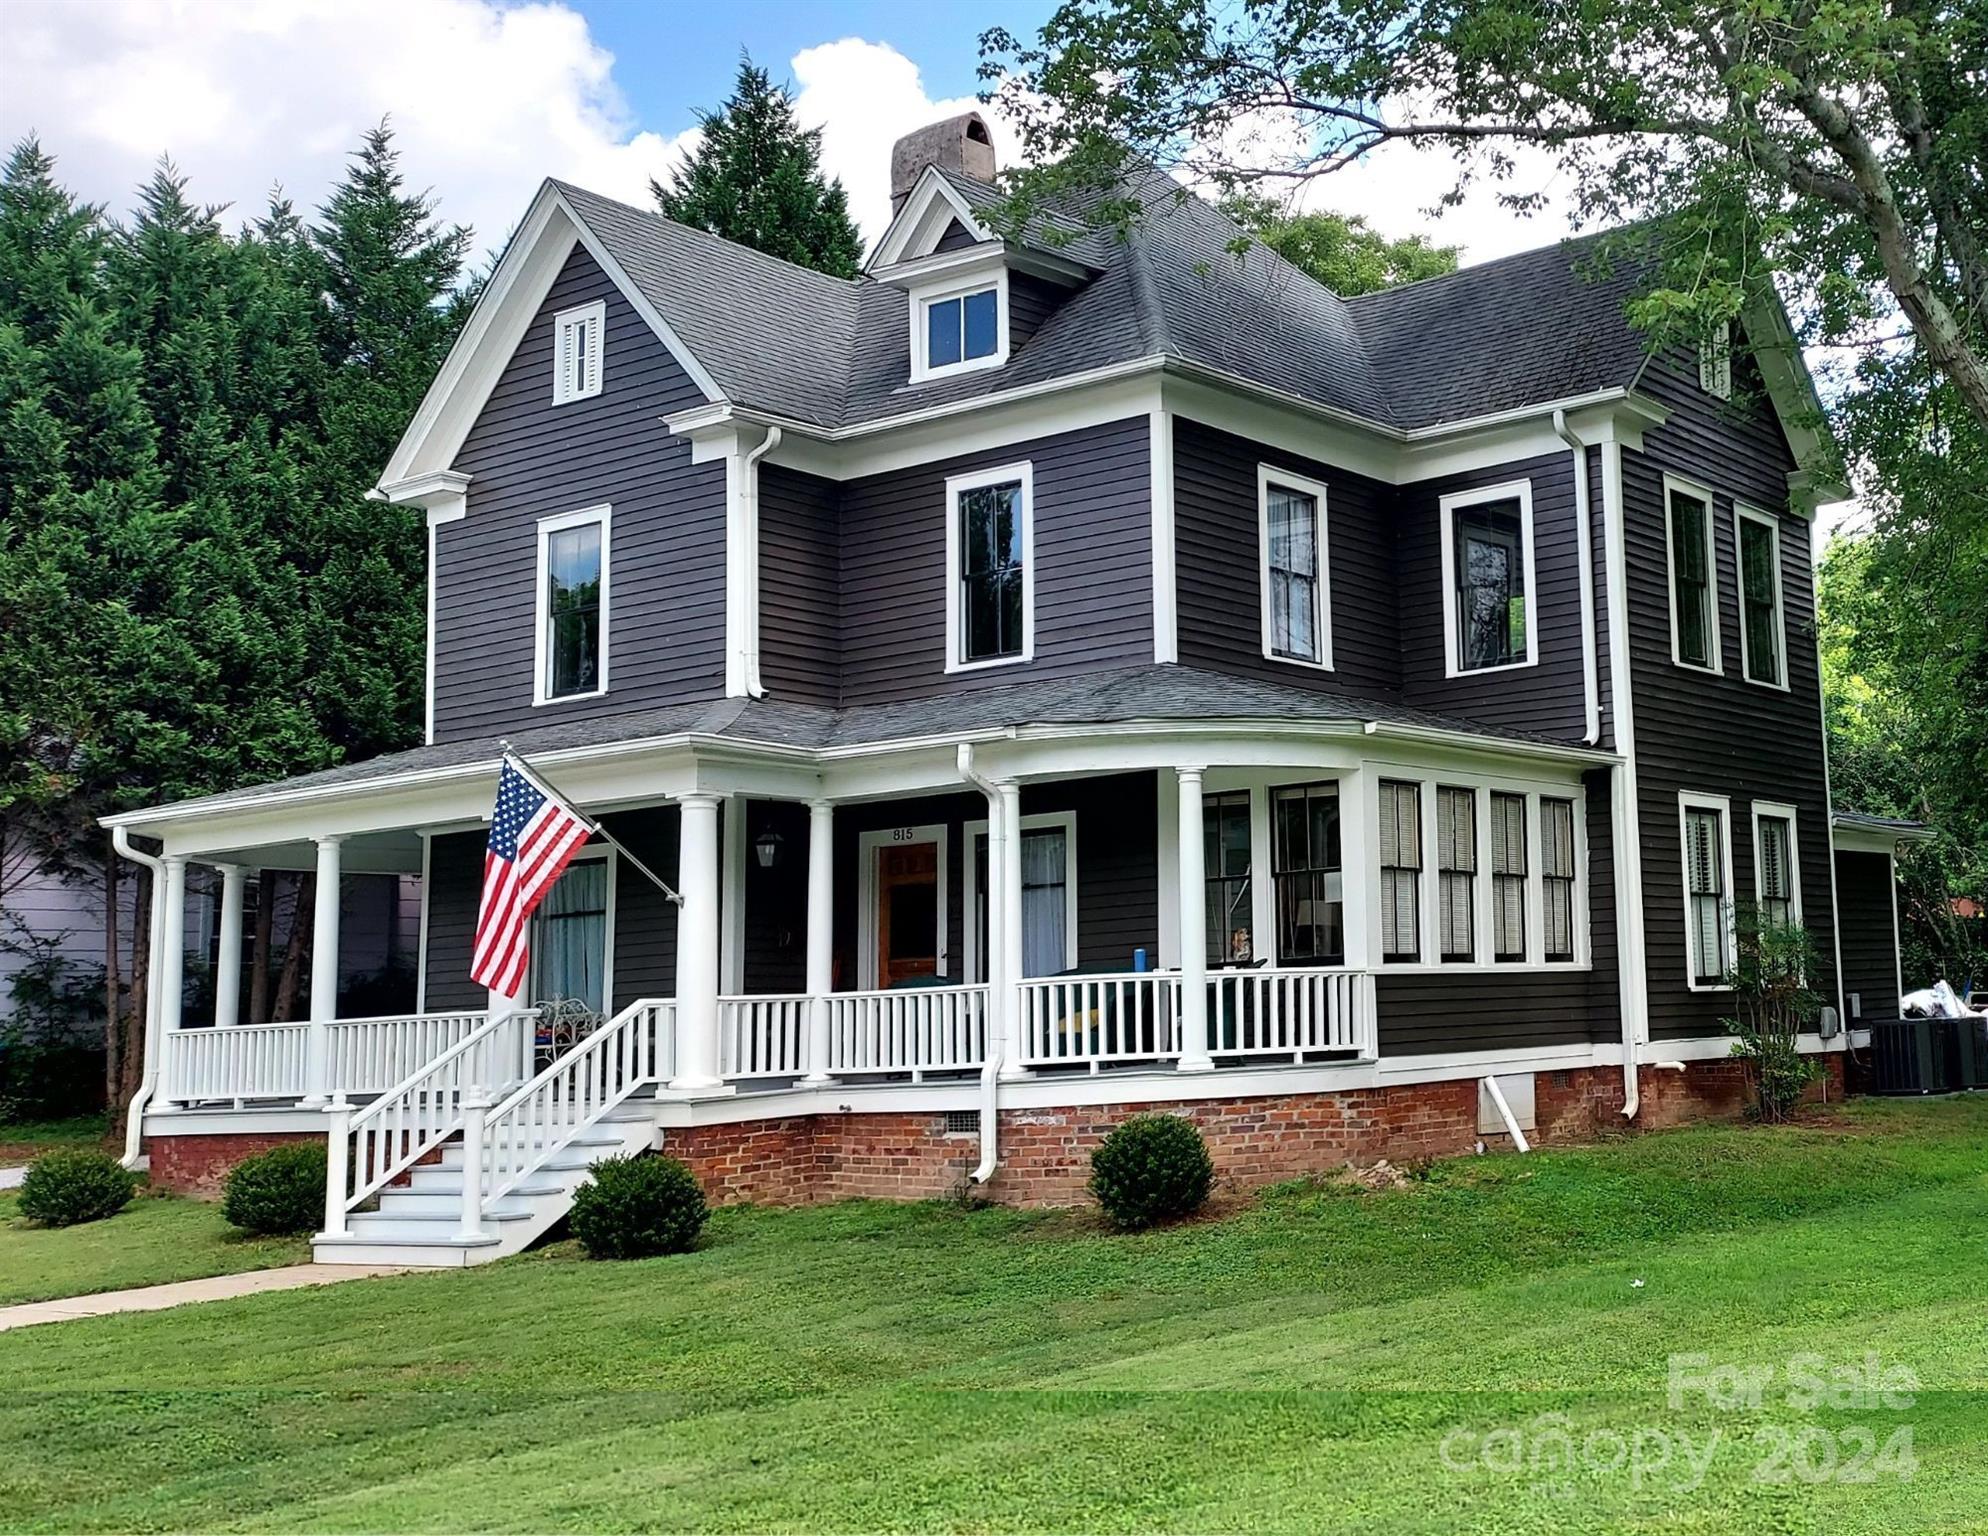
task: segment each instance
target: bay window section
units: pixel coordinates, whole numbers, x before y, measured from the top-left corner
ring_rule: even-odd
[[[1541,829],[1540,857],[1544,932],[1544,960],[1549,963],[1572,962],[1576,957],[1576,926],[1575,903],[1576,877],[1575,820],[1573,801],[1545,797],[1540,801]]]
[[[1527,957],[1526,893],[1528,869],[1525,795],[1495,792],[1490,795],[1490,815],[1494,961],[1501,963],[1524,962]]]
[[[1248,791],[1209,795],[1204,801],[1205,956],[1209,964],[1250,963],[1255,956],[1251,859],[1251,797]]]
[[[1438,832],[1439,912],[1440,916],[1439,957],[1444,963],[1469,963],[1475,960],[1474,896],[1478,865],[1476,790],[1444,786],[1437,789]]]
[[[1325,486],[1260,465],[1259,469],[1260,531],[1262,558],[1263,650],[1267,658],[1330,669],[1330,602],[1326,561]]]
[[[1337,785],[1328,783],[1280,788],[1273,791],[1273,880],[1277,929],[1277,959],[1282,964],[1341,965],[1345,958],[1343,911],[1340,805]]]
[[[1420,958],[1419,926],[1420,874],[1422,867],[1421,788],[1417,783],[1382,779],[1379,785],[1379,853],[1381,952],[1384,963],[1412,963]]]

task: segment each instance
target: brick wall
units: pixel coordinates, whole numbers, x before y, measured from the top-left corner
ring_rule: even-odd
[[[208,1197],[218,1196],[228,1172],[242,1159],[277,1146],[301,1142],[323,1142],[323,1135],[305,1132],[259,1133],[151,1136],[144,1145],[150,1157],[149,1175],[152,1186],[176,1193]]]

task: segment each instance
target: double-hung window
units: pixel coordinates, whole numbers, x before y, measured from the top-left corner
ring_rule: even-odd
[[[607,688],[610,512],[606,506],[543,519],[538,526],[537,626],[535,704],[602,694]]]
[[[1756,903],[1762,922],[1784,928],[1801,922],[1794,807],[1756,802],[1753,809],[1755,833]]]
[[[1204,804],[1205,953],[1208,963],[1247,963],[1255,958],[1252,884],[1251,879],[1252,833],[1251,796],[1248,790],[1205,797]]]
[[[1437,787],[1437,822],[1440,926],[1439,957],[1445,963],[1469,963],[1475,960],[1475,886],[1478,868],[1476,794],[1475,789],[1445,786]]]
[[[1731,859],[1728,838],[1728,803],[1721,797],[1685,795],[1680,798],[1683,840],[1683,855],[1689,984],[1694,990],[1723,987],[1725,976],[1735,961],[1731,901]]]
[[[1032,526],[1032,467],[1024,464],[947,480],[949,594],[947,671],[1029,660],[1033,645]]]
[[[1413,782],[1382,780],[1379,785],[1379,848],[1381,951],[1384,962],[1414,962],[1420,959],[1419,918],[1422,857],[1421,786]]]
[[[1576,958],[1576,927],[1575,904],[1576,876],[1575,814],[1572,800],[1546,797],[1540,800],[1540,848],[1545,963],[1570,962]]]
[[[1673,656],[1679,665],[1714,671],[1721,671],[1712,499],[1710,493],[1667,476],[1665,480],[1668,553],[1670,574]]]
[[[602,385],[604,337],[604,302],[596,302],[557,313],[554,322],[554,404],[561,404],[599,395]]]
[[[1735,506],[1735,528],[1738,565],[1743,672],[1749,680],[1775,687],[1786,687],[1784,623],[1779,566],[1779,525],[1775,518],[1752,509]]]
[[[1526,892],[1528,876],[1528,861],[1525,795],[1494,791],[1490,796],[1490,815],[1493,929],[1493,960],[1500,963],[1523,962],[1528,958]]]
[[[1280,962],[1336,965],[1344,963],[1344,946],[1340,803],[1336,783],[1283,787],[1273,791],[1273,875],[1277,929],[1277,955]]]
[[[1525,665],[1535,659],[1535,617],[1532,611],[1532,518],[1530,482],[1515,483],[1443,496],[1441,502],[1444,573],[1450,611],[1446,642],[1447,675],[1456,676],[1473,671]]]
[[[1327,668],[1332,666],[1330,598],[1327,565],[1326,486],[1264,465],[1259,467],[1259,493],[1263,651],[1270,659]]]

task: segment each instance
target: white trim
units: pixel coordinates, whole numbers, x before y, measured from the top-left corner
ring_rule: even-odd
[[[1538,624],[1538,589],[1535,572],[1533,503],[1530,478],[1441,495],[1439,500],[1445,646],[1445,678],[1472,677],[1539,665]],[[1519,661],[1475,668],[1463,668],[1459,648],[1454,529],[1455,511],[1515,499],[1519,502],[1521,517],[1522,559],[1525,588],[1525,658]]]
[[[948,857],[949,827],[942,822],[865,830],[858,836],[858,989],[877,989],[878,900],[877,855],[883,848],[913,846],[928,842],[936,845],[936,864],[937,948],[935,974],[941,977],[949,976]]]
[[[748,800],[744,795],[730,795],[723,800],[720,817],[721,840],[720,917],[720,980],[723,993],[734,996],[744,994],[745,912],[745,883],[751,850],[745,838]]]
[[[1023,462],[946,478],[946,673],[964,672],[1030,662],[1034,655],[1034,579],[1032,462]],[[971,660],[964,658],[965,628],[963,623],[959,499],[965,491],[1018,482],[1020,486],[1023,575],[1021,652],[1015,654]]]
[[[1790,691],[1787,632],[1781,562],[1782,554],[1780,521],[1770,513],[1736,501],[1733,506],[1733,531],[1735,546],[1735,582],[1739,621],[1741,676],[1747,682],[1785,692]],[[1776,647],[1777,677],[1770,679],[1754,678],[1750,673],[1744,557],[1741,539],[1741,527],[1744,522],[1753,522],[1768,528],[1772,544],[1773,604],[1777,643]]]
[[[604,372],[605,301],[598,300],[557,312],[553,324],[553,377],[552,400],[555,405],[570,403],[598,396],[602,392]],[[566,352],[568,333],[590,334],[593,345],[577,379],[567,365]]]
[[[1003,266],[992,272],[976,271],[969,274],[948,274],[934,283],[917,285],[908,290],[911,358],[909,378],[913,385],[1004,366],[1010,354],[1008,270]],[[996,301],[996,347],[993,353],[936,366],[929,361],[929,326],[927,312],[935,305],[992,291]],[[961,307],[962,349],[964,354],[964,303]]]
[[[1158,851],[1156,871],[1158,910],[1156,966],[1161,969],[1176,969],[1180,963],[1179,808],[1179,781],[1170,767],[1162,766],[1153,770],[1156,784],[1157,817],[1156,846]]]
[[[577,851],[568,865],[584,861],[604,862],[606,866],[606,892],[604,917],[603,998],[603,1017],[612,1017],[615,1012],[614,971],[616,937],[619,858],[614,844],[603,843],[584,847]],[[540,970],[542,951],[534,932],[527,983],[527,1001],[543,1001]],[[536,925],[545,916],[545,907],[542,901],[530,920]]]
[[[1762,899],[1761,886],[1761,822],[1763,817],[1784,819],[1788,824],[1788,860],[1790,868],[1790,898],[1791,920],[1797,927],[1803,923],[1803,906],[1800,869],[1798,811],[1793,804],[1754,799],[1750,806],[1753,841],[1754,875],[1754,898],[1757,906]]]
[[[1896,995],[1891,1001],[1887,1013],[1902,1007],[1903,992],[1902,956],[1899,929],[1898,881],[1896,871],[1896,848],[1887,853],[1887,904],[1891,915]],[[1839,938],[1838,955],[1838,977],[1840,994],[1842,982]],[[1831,858],[1832,878],[1834,873],[1834,854],[1832,850]],[[1838,927],[1840,933],[1840,917]]]
[[[1066,918],[1065,969],[1079,966],[1077,811],[1067,810],[1025,815],[1021,818],[1021,832],[1059,828],[1065,832],[1065,863]],[[988,834],[988,820],[984,817],[964,823],[964,876],[962,893],[965,963],[962,979],[968,983],[985,982],[978,950],[979,925],[974,911],[978,873],[977,838]]]
[[[1149,412],[1149,483],[1152,565],[1152,596],[1154,620],[1154,660],[1161,665],[1178,661],[1177,573],[1173,415],[1162,407]]]
[[[1662,506],[1666,556],[1665,573],[1670,622],[1672,660],[1675,665],[1688,670],[1723,675],[1721,592],[1715,542],[1716,505],[1713,492],[1702,484],[1667,472],[1662,479]],[[1671,505],[1674,492],[1702,502],[1705,511],[1702,521],[1707,579],[1709,661],[1705,664],[1686,660],[1681,654],[1678,598],[1677,567]]]
[[[1627,564],[1626,512],[1620,442],[1601,443],[1605,584],[1609,631],[1609,714],[1612,746],[1618,760],[1610,778],[1610,856],[1614,871],[1614,906],[1618,935],[1618,994],[1622,1020],[1622,1042],[1628,1065],[1625,1090],[1633,1088],[1633,1068],[1638,1046],[1649,1038],[1648,969],[1640,828],[1639,782],[1635,746]]]
[[[534,606],[534,658],[533,705],[540,706],[598,697],[608,692],[609,678],[611,505],[604,504],[542,518],[537,523],[537,558]],[[600,570],[598,686],[585,692],[555,695],[548,693],[549,639],[549,542],[552,534],[598,522],[601,531]]]
[[[1692,811],[1708,811],[1718,815],[1721,841],[1722,877],[1721,897],[1725,971],[1734,970],[1737,964],[1737,940],[1733,909],[1736,893],[1734,888],[1731,801],[1727,796],[1684,790],[1678,792],[1681,865],[1680,884],[1685,939],[1683,953],[1687,990],[1698,993],[1728,992],[1732,989],[1723,983],[1701,983],[1697,978],[1697,967],[1693,949],[1690,873],[1689,816]]]
[[[432,904],[431,861],[433,832],[425,829],[419,833],[421,844],[421,908],[418,921],[416,999],[415,1013],[426,1013],[430,916]],[[259,956],[256,964],[263,963]]]
[[[1333,671],[1332,622],[1328,520],[1328,487],[1323,483],[1273,464],[1259,462],[1257,474],[1261,644],[1263,657],[1279,664]],[[1317,582],[1313,637],[1316,660],[1282,655],[1275,650],[1271,587],[1268,499],[1272,485],[1312,497],[1315,505],[1314,536]]]
[[[873,276],[884,270],[929,254],[955,217],[978,243],[995,238],[959,192],[934,167],[928,166],[916,181],[904,204],[882,237],[866,268]],[[934,204],[943,204],[943,216],[934,217]]]

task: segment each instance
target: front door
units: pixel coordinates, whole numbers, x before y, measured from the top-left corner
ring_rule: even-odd
[[[876,848],[875,985],[885,989],[913,977],[930,977],[942,974],[940,845],[936,839],[885,844]]]

